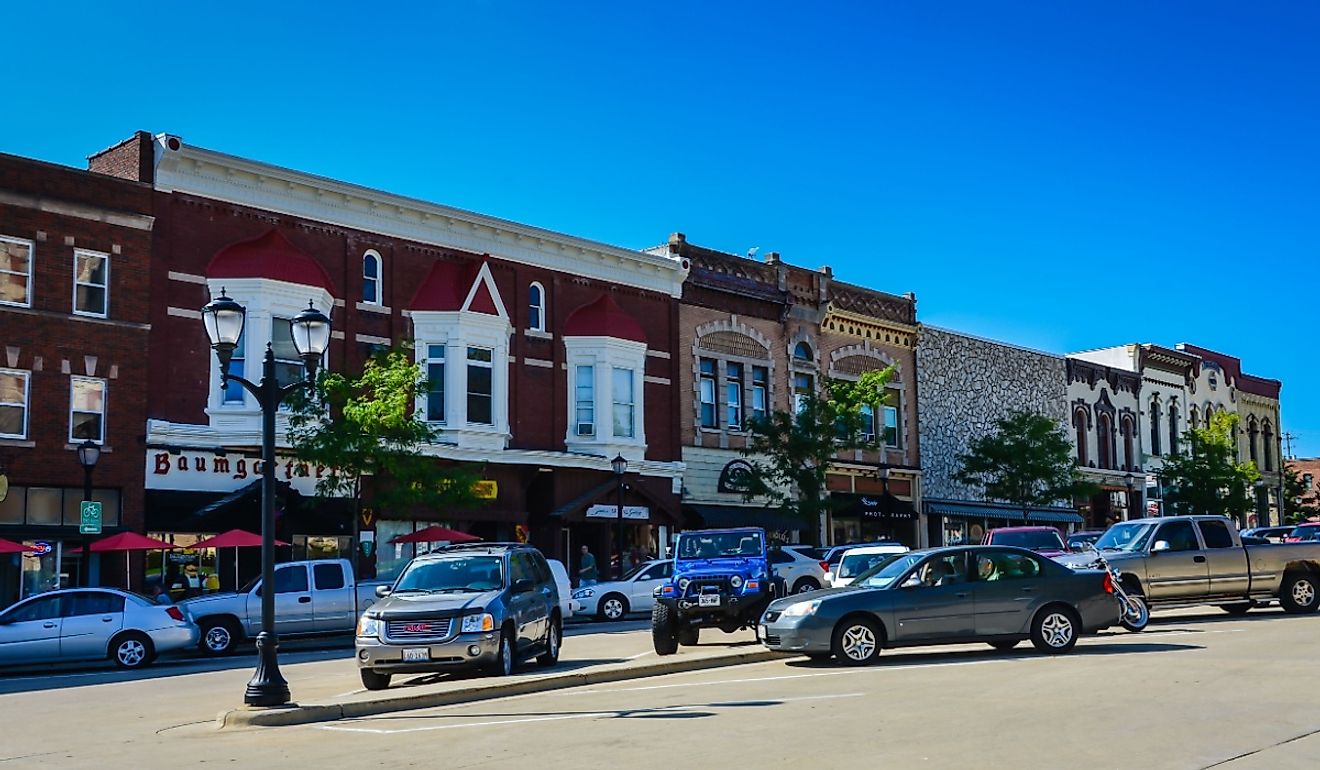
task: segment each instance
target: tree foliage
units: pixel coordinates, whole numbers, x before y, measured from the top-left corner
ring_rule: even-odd
[[[973,439],[967,452],[959,456],[959,469],[953,477],[959,482],[980,488],[985,498],[1011,503],[1021,508],[1029,520],[1028,508],[1050,505],[1089,491],[1078,473],[1070,438],[1058,422],[1044,415],[1027,411],[1019,411],[997,420],[995,431]]]
[[[878,430],[868,435],[867,424],[878,417],[885,400],[885,386],[896,370],[892,367],[863,373],[857,381],[831,380],[827,382],[823,397],[814,395],[799,397],[793,412],[777,410],[750,422],[750,437],[743,451],[752,469],[739,480],[745,501],[765,499],[786,515],[804,522],[814,522],[832,506],[826,492],[827,472],[841,450],[875,449],[883,433]],[[863,409],[871,407],[870,421]]]
[[[1164,500],[1172,512],[1183,514],[1222,515],[1240,518],[1255,509],[1254,484],[1261,476],[1253,462],[1237,462],[1236,430],[1238,415],[1215,411],[1208,425],[1191,429],[1184,434],[1184,451],[1166,457],[1160,474],[1165,487]]]
[[[290,399],[289,439],[298,460],[324,467],[324,475],[317,481],[316,494],[325,497],[346,496],[361,499],[364,479],[370,477],[373,505],[405,518],[413,507],[426,507],[442,511],[478,505],[472,485],[480,477],[471,470],[457,466],[445,466],[421,450],[436,439],[437,431],[419,415],[415,399],[427,386],[408,348],[375,353],[365,364],[362,373],[355,378],[338,372],[321,371],[313,388]]]
[[[1291,463],[1286,463],[1283,470],[1284,478],[1284,506],[1282,523],[1299,523],[1306,520],[1310,517],[1320,516],[1320,500],[1307,500],[1307,489],[1303,479],[1296,466]]]

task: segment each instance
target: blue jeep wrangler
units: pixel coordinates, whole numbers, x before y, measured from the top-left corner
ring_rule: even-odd
[[[767,557],[765,532],[758,528],[730,529],[681,532],[675,546],[673,576],[655,590],[656,601],[652,613],[652,632],[654,649],[658,655],[675,654],[679,645],[696,645],[701,627],[713,627],[729,633],[745,628],[754,628],[764,609],[776,596],[784,594],[772,573]]]

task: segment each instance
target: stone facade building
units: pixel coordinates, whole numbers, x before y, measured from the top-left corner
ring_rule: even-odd
[[[923,516],[930,545],[979,541],[987,528],[1023,522],[1023,511],[1001,502],[985,500],[979,489],[960,483],[954,477],[960,466],[959,457],[968,451],[973,440],[994,431],[996,421],[1018,411],[1032,411],[1056,420],[1061,427],[1068,426],[1067,397],[1067,366],[1062,356],[1030,350],[923,324],[917,346],[917,386],[924,485]],[[1069,505],[1031,511],[1032,522],[1063,526],[1083,523]]]
[[[102,534],[141,530],[144,515],[142,434],[147,412],[149,316],[153,205],[150,185],[7,155],[0,155],[0,536],[34,547],[32,555],[0,555],[0,607],[28,594],[81,583],[84,538],[80,534],[80,503],[84,497],[84,473],[76,449],[89,439],[101,448],[92,476],[92,499],[102,503]],[[85,569],[88,582],[124,585],[124,558],[90,554]]]
[[[683,504],[692,526],[758,525],[787,541],[848,542],[868,537],[892,536],[916,544],[919,540],[914,504],[920,495],[920,464],[914,392],[915,297],[886,294],[836,281],[828,267],[818,271],[791,266],[771,252],[764,262],[697,246],[676,232],[665,246],[652,250],[691,262],[679,313],[684,359],[679,367],[680,429],[685,467]],[[817,524],[788,520],[765,507],[765,501],[745,501],[737,486],[750,418],[792,409],[797,396],[820,392],[829,378],[846,379],[893,364],[897,368],[886,403],[872,410],[873,429],[881,450],[851,451],[832,466],[828,487],[836,503],[835,512]]]

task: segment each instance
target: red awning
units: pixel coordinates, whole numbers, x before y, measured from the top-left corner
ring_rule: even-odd
[[[398,536],[392,539],[389,543],[399,543],[444,542],[457,543],[477,541],[482,538],[437,525],[435,525],[412,533]]]
[[[92,543],[89,548],[92,552],[100,552],[148,550],[166,550],[176,548],[172,545],[134,532],[124,532]]]
[[[241,529],[233,529],[196,543],[188,547],[193,549],[210,548],[226,548],[259,547],[263,544],[261,536]],[[286,542],[276,539],[275,546],[288,546]]]
[[[0,538],[0,554],[26,553],[34,550],[34,549],[12,541]]]

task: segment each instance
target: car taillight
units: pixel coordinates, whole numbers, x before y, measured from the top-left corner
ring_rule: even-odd
[[[183,614],[179,608],[174,606],[166,607],[166,611],[169,616],[176,621],[182,622],[185,619]]]
[[[1110,573],[1106,572],[1103,577],[1103,588],[1106,593],[1114,594],[1114,584]]]
[[[829,562],[825,561],[820,561],[819,564],[822,570],[827,573],[830,572],[830,567]]]

